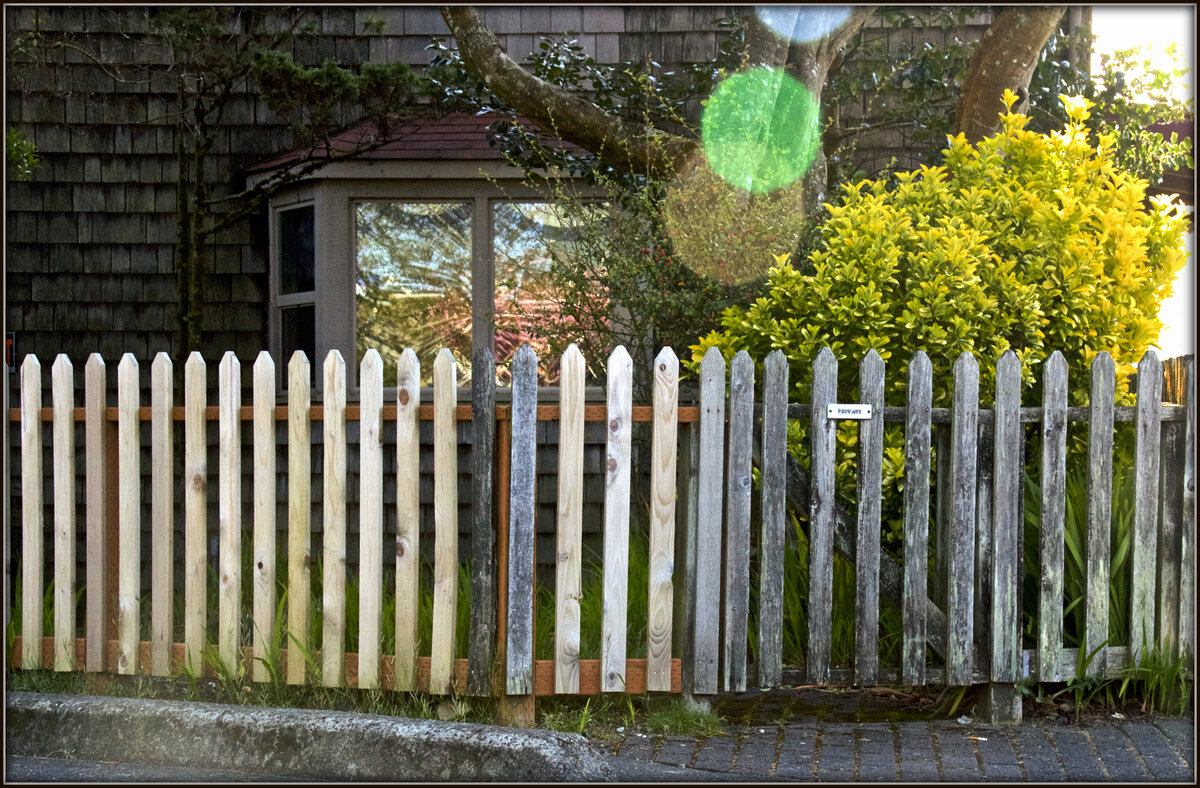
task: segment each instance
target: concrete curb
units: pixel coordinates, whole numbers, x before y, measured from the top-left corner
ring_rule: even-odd
[[[607,759],[585,738],[576,734],[304,709],[277,709],[188,702],[13,692],[6,694],[6,745],[9,754],[173,765],[345,781],[611,781],[617,777]]]

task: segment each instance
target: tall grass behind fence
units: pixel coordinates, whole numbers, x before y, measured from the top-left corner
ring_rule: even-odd
[[[22,407],[9,413],[21,426],[22,508],[20,637],[13,662],[21,667],[168,675],[207,664],[248,672],[250,679],[478,695],[669,691],[705,694],[792,682],[920,685],[1067,681],[1080,669],[1109,676],[1155,649],[1191,655],[1194,649],[1194,394],[1183,384],[1180,405],[1163,404],[1161,363],[1151,351],[1140,362],[1135,406],[1114,407],[1114,363],[1104,352],[1090,365],[1090,405],[1067,407],[1068,368],[1058,352],[1043,365],[1043,402],[1023,407],[1019,361],[1011,351],[998,359],[991,408],[980,408],[979,363],[966,353],[955,364],[953,407],[932,408],[932,367],[923,352],[911,358],[904,405],[884,403],[886,364],[873,350],[861,363],[858,402],[844,403],[837,388],[837,361],[827,348],[813,361],[812,403],[789,405],[787,360],[774,352],[758,367],[743,351],[729,362],[712,349],[701,362],[698,404],[680,406],[678,360],[668,347],[655,359],[653,404],[631,403],[632,362],[622,347],[613,351],[605,405],[585,405],[582,355],[573,347],[564,354],[558,405],[538,404],[535,354],[526,346],[514,356],[512,405],[495,406],[494,375],[477,376],[472,405],[456,405],[457,374],[447,350],[435,358],[432,402],[422,401],[419,360],[409,350],[398,360],[398,387],[384,399],[382,358],[372,350],[362,359],[359,405],[346,404],[346,364],[335,351],[323,363],[325,402],[311,406],[309,361],[299,353],[287,365],[287,404],[278,405],[274,361],[264,352],[254,363],[252,404],[242,406],[241,364],[232,352],[220,359],[216,406],[205,403],[205,363],[195,354],[184,364],[183,405],[173,404],[174,372],[165,354],[153,360],[149,408],[139,399],[137,362],[128,354],[117,364],[118,406],[104,408],[105,364],[98,355],[87,361],[82,408],[74,405],[71,361],[61,356],[51,368],[52,408],[42,409],[41,364],[28,356],[21,368]],[[533,552],[536,463],[534,428],[539,420],[560,422],[555,590],[536,592]],[[601,421],[607,429],[603,554],[597,567],[586,567],[581,535],[583,423]],[[902,424],[905,438],[903,548],[895,555],[879,539],[884,424]],[[421,578],[417,423],[433,421],[435,466],[433,580]],[[459,421],[471,422],[474,499],[470,557],[458,555],[456,434]],[[834,496],[838,425],[848,420],[858,429],[856,511],[845,511]],[[631,523],[631,431],[636,421],[650,424],[650,501]],[[348,422],[358,421],[359,554],[346,555]],[[312,562],[310,427],[322,421],[322,562]],[[277,543],[275,495],[276,422],[288,423],[286,540]],[[397,533],[384,543],[383,434],[395,430]],[[139,424],[149,421],[152,495],[150,545],[141,544]],[[182,623],[173,614],[175,481],[183,496]],[[45,422],[52,432],[54,520],[45,541],[41,450]],[[215,578],[207,572],[206,488],[216,481],[220,554]],[[76,634],[75,540],[86,529],[85,632]],[[1113,478],[1114,431],[1124,421],[1133,435],[1129,479]],[[1067,474],[1068,428],[1086,428],[1086,477]],[[107,620],[106,546],[118,534],[116,622]],[[788,454],[787,420],[810,423],[807,468]],[[242,490],[240,431],[253,431],[253,489]],[[43,620],[43,554],[53,555],[53,626]],[[183,480],[176,480],[171,424],[183,421]],[[85,480],[86,518],[76,524],[73,493],[77,476]],[[220,424],[214,469],[202,437],[208,421]],[[140,560],[151,555],[150,589],[141,588]],[[102,427],[116,422],[115,466]],[[243,497],[252,499],[252,523],[240,523]],[[72,449],[80,422],[85,438],[82,459]]]

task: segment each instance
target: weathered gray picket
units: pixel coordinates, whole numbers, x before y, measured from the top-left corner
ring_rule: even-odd
[[[715,625],[719,619],[711,613],[720,610],[722,495],[725,419],[725,361],[719,350],[710,347],[702,360],[700,371],[700,405],[699,458],[694,578],[688,581],[694,595],[688,604],[688,612],[695,628],[691,668],[693,676],[692,692],[702,695],[715,694],[718,688],[718,666],[719,628]],[[696,618],[702,610],[705,614],[703,619]]]
[[[860,364],[860,403],[871,406],[872,417],[859,423],[858,447],[859,454],[857,488],[857,526],[855,626],[856,631],[854,665],[855,683],[866,687],[877,683],[878,665],[879,618],[879,565],[881,533],[882,473],[885,364],[876,350],[870,349]]]
[[[974,663],[973,640],[973,618],[975,553],[976,465],[978,406],[978,366],[973,356],[964,352],[954,364],[954,396],[950,470],[950,535],[946,612],[949,626],[946,659],[948,683],[955,686],[968,684]]]
[[[749,605],[750,527],[751,501],[751,470],[753,431],[754,365],[748,353],[740,350],[734,357],[730,371],[728,433],[727,443],[725,533],[722,621],[722,639],[723,691],[744,691],[746,687],[747,633]]]
[[[1139,660],[1155,640],[1155,603],[1154,586],[1156,568],[1159,469],[1160,457],[1160,420],[1159,405],[1161,398],[1162,374],[1161,363],[1153,350],[1148,350],[1138,364],[1135,439],[1133,532],[1130,552],[1131,572],[1129,620],[1131,644],[1135,660]]]
[[[1040,681],[1061,681],[1061,651],[1063,640],[1063,575],[1064,571],[1065,471],[1067,429],[1066,414],[1068,384],[1066,361],[1060,352],[1055,351],[1045,363],[1043,369],[1043,415],[1042,420],[1041,499],[1039,550],[1041,573],[1039,592],[1038,660]],[[1107,596],[1107,583],[1104,592]]]
[[[822,684],[828,682],[831,654],[832,612],[832,583],[837,422],[827,416],[828,405],[837,403],[837,361],[829,348],[822,348],[813,363],[810,466],[811,484],[808,597],[809,601],[807,675],[809,683]]]
[[[764,366],[761,462],[762,493],[759,547],[758,634],[758,683],[761,688],[780,684],[782,672],[782,650],[784,559],[786,540],[786,494],[788,366],[786,356],[778,349],[767,355]]]
[[[495,538],[493,526],[493,469],[495,434],[495,361],[489,348],[480,348],[474,355],[472,363],[472,453],[471,600],[468,648],[467,693],[483,697],[492,694],[492,668],[496,631],[496,617]]]
[[[932,368],[928,355],[918,350],[909,363],[905,442],[904,521],[902,624],[903,634],[902,671],[904,684],[921,685],[925,682],[927,627],[925,606],[927,602],[928,542],[932,391]]]
[[[1114,438],[1115,364],[1109,353],[1101,352],[1094,357],[1091,366],[1091,392],[1089,408],[1089,451],[1087,481],[1087,543],[1085,555],[1086,582],[1084,647],[1086,655],[1093,655],[1089,675],[1103,675],[1107,667],[1107,657],[1103,645],[1109,640],[1109,609],[1112,467],[1112,453]]]
[[[512,364],[512,417],[509,524],[509,581],[507,605],[507,691],[509,695],[529,695],[533,693],[533,642],[535,498],[537,380],[537,356],[528,345],[523,345],[516,351]]]
[[[1020,610],[1017,591],[1021,582],[1019,536],[1023,526],[1020,515],[1021,479],[1022,475],[1020,453],[1024,435],[1019,420],[1021,373],[1019,360],[1011,349],[1001,356],[996,367],[994,411],[994,442],[993,479],[994,489],[992,531],[993,556],[991,582],[991,674],[994,683],[1013,684],[1019,678],[1020,626]]]

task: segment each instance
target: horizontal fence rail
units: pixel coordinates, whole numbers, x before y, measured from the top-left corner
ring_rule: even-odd
[[[862,360],[855,405],[839,417],[838,362],[826,347],[812,363],[811,403],[790,405],[788,360],[776,350],[759,366],[743,351],[728,361],[712,348],[699,365],[699,403],[680,405],[680,362],[668,347],[653,360],[651,406],[632,404],[633,361],[622,346],[609,357],[606,404],[584,404],[584,356],[573,346],[562,355],[558,404],[538,404],[537,357],[527,345],[512,360],[512,403],[495,405],[494,373],[475,376],[471,405],[458,405],[456,361],[445,349],[433,361],[432,401],[422,401],[420,362],[410,349],[396,361],[398,385],[384,398],[382,357],[372,349],[361,360],[359,404],[346,404],[347,365],[335,350],[323,362],[324,402],[310,403],[310,361],[298,352],[284,369],[286,404],[279,405],[275,363],[264,351],[251,368],[250,404],[244,406],[241,361],[230,351],[218,362],[215,406],[206,402],[209,369],[197,353],[184,364],[177,406],[175,367],[164,353],[152,361],[148,407],[138,387],[138,362],[128,353],[117,364],[117,405],[106,406],[107,367],[99,354],[87,359],[81,407],[76,407],[73,365],[61,355],[50,369],[51,408],[42,407],[42,365],[30,355],[20,368],[21,405],[8,415],[20,427],[21,601],[13,667],[169,675],[233,669],[260,683],[282,675],[287,683],[485,695],[685,692],[702,695],[784,683],[1011,685],[1020,680],[1064,681],[1079,675],[1116,675],[1155,647],[1186,656],[1194,653],[1194,377],[1188,360],[1179,403],[1162,403],[1162,365],[1152,351],[1140,360],[1135,405],[1114,406],[1114,360],[1102,352],[1091,362],[1089,406],[1067,406],[1068,365],[1057,351],[1041,366],[1041,404],[1022,407],[1020,363],[1010,350],[996,363],[993,391],[980,392],[979,363],[965,352],[954,366],[952,408],[933,408],[932,365],[920,351],[908,363],[905,405],[885,405],[886,362],[873,350]],[[605,423],[604,505],[599,659],[581,659],[583,424]],[[535,425],[559,422],[552,659],[535,659]],[[1129,610],[1111,611],[1114,429],[1118,422],[1132,423],[1133,489],[1128,558],[1119,568],[1129,582]],[[431,636],[426,644],[418,633],[421,603],[418,460],[422,422],[433,421],[434,514]],[[903,432],[902,546],[897,557],[880,545],[886,424]],[[628,620],[633,473],[648,475],[646,619]],[[1086,539],[1075,547],[1064,531],[1069,424],[1086,422]],[[469,469],[472,481],[470,609],[465,658],[455,658],[460,567],[457,477]],[[852,658],[848,667],[832,662],[835,556],[854,573]],[[1066,548],[1081,551],[1084,623],[1078,649],[1063,643]],[[784,665],[785,600],[803,584],[807,610],[801,665]],[[320,633],[311,632],[312,478],[322,491]],[[839,428],[855,421],[854,512],[838,503]],[[1033,647],[1022,646],[1022,578],[1029,559],[1039,567]],[[384,535],[384,436],[395,443],[395,534]],[[881,602],[900,612],[898,662],[880,664]],[[276,523],[277,423],[286,423],[287,518]],[[785,571],[791,521],[802,527],[808,552],[801,576]],[[142,523],[142,421],[149,421],[150,523]],[[76,541],[86,545],[82,637],[76,631]],[[788,420],[807,430],[808,467],[788,453]],[[649,424],[648,468],[634,467],[633,426]],[[1022,485],[1028,464],[1041,490],[1038,512],[1024,512]],[[43,442],[49,424],[52,522],[46,532]],[[471,467],[459,468],[457,423],[471,422]],[[347,601],[356,586],[357,653],[347,653]],[[250,432],[253,489],[242,490],[242,429]],[[645,658],[628,658],[630,624],[645,632]],[[353,473],[359,484],[356,522],[349,522],[346,483]],[[52,558],[54,596],[44,614],[46,542]],[[243,600],[243,534],[248,537],[251,600]],[[1039,456],[1026,458],[1025,424],[1037,425]],[[358,422],[357,467],[348,467],[349,423]],[[390,610],[394,648],[383,654],[384,614]],[[1110,645],[1111,617],[1125,622],[1122,645]],[[320,468],[311,466],[313,429],[323,437]],[[217,522],[206,513],[210,481],[216,482]],[[181,570],[182,622],[174,619],[177,568]],[[81,479],[86,517],[76,523],[76,481]],[[208,576],[211,537],[217,537],[217,576]],[[204,442],[208,422],[219,425],[215,453]],[[139,570],[147,547],[150,559],[148,599]],[[347,532],[357,530],[359,554],[347,555]],[[183,535],[182,562],[174,560],[176,527]],[[473,360],[479,369],[495,368],[486,351]],[[1027,522],[1036,525],[1036,543],[1024,544]],[[244,497],[253,522],[241,523]]]

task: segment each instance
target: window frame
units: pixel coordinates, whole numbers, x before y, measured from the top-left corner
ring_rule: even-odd
[[[530,185],[519,170],[509,167],[483,167],[466,163],[460,167],[411,162],[356,162],[327,168],[342,177],[320,177],[282,191],[270,200],[270,314],[267,345],[284,368],[290,359],[282,359],[281,309],[311,303],[315,305],[315,346],[313,398],[318,402],[323,396],[323,376],[319,370],[330,350],[338,350],[347,364],[347,397],[356,401],[359,395],[356,323],[357,302],[356,205],[368,202],[472,202],[471,282],[472,356],[482,346],[494,351],[494,205],[505,202],[550,202],[544,190]],[[280,295],[278,263],[278,213],[310,204],[314,207],[315,290],[311,293]],[[587,197],[592,191],[602,198],[602,193],[573,180],[571,186]],[[459,387],[457,401],[470,402],[470,385]],[[601,389],[589,386],[588,399],[604,396]],[[507,399],[508,389],[497,386],[498,399]],[[280,391],[286,387],[286,374],[277,376]],[[394,396],[395,387],[385,387],[385,397]],[[422,364],[431,364],[434,359],[421,359]],[[422,397],[431,390],[423,386]]]

